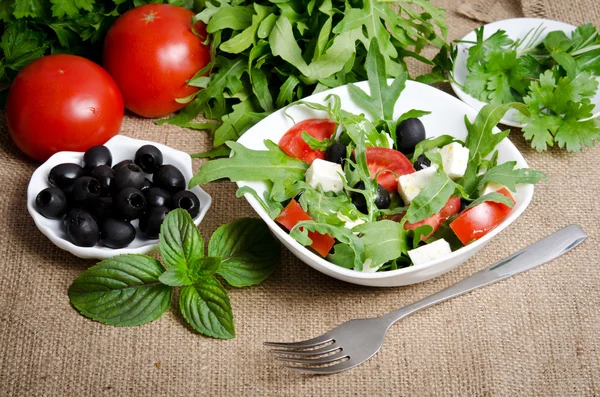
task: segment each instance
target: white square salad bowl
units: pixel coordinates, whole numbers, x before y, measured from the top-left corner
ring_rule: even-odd
[[[516,203],[509,215],[500,225],[478,240],[453,252],[449,255],[423,264],[395,270],[372,273],[365,273],[337,266],[316,254],[300,244],[272,220],[257,200],[249,194],[245,194],[245,198],[257,213],[266,223],[277,238],[298,258],[313,268],[334,278],[355,284],[380,287],[401,286],[417,283],[436,277],[451,270],[466,261],[521,215],[531,201],[533,194],[533,185],[518,185],[514,196]],[[410,109],[432,111],[429,115],[420,118],[425,126],[427,137],[434,137],[446,133],[464,141],[467,132],[464,122],[465,114],[472,122],[478,114],[475,110],[451,95],[432,87],[418,82],[406,81],[406,87],[395,105],[394,114],[395,119]],[[263,140],[269,139],[277,143],[293,124],[308,118],[328,118],[325,112],[313,110],[303,105],[292,105],[268,116],[246,132],[238,141],[247,148],[258,150],[267,150]],[[370,118],[368,114],[350,98],[347,86],[342,86],[310,96],[305,101],[324,104],[328,94],[337,94],[340,98],[343,109],[356,114],[364,113]],[[497,147],[499,164],[509,161],[517,161],[517,168],[527,167],[525,160],[519,151],[508,139],[504,139]],[[239,181],[238,186],[250,186],[262,197],[268,186],[262,182]],[[367,81],[355,84],[368,94],[369,90]],[[284,112],[291,116],[294,121],[287,117]]]

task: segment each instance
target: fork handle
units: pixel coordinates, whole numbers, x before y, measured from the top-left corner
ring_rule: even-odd
[[[482,270],[463,280],[449,287],[430,296],[396,310],[383,316],[383,318],[389,320],[390,325],[399,320],[417,311],[466,293],[481,287],[500,281],[548,262],[564,254],[579,245],[587,238],[587,234],[577,225],[570,225],[540,240],[487,268]]]

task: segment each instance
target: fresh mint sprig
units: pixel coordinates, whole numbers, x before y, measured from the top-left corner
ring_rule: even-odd
[[[259,219],[243,218],[221,226],[213,234],[208,245],[208,256],[204,256],[204,242],[189,213],[184,210],[178,209],[170,212],[162,224],[159,239],[159,245],[163,263],[154,258],[143,255],[120,255],[103,261],[83,272],[73,283],[69,289],[69,297],[72,304],[82,315],[105,324],[120,326],[132,326],[141,325],[157,319],[171,307],[172,287],[181,287],[179,302],[181,313],[193,329],[202,334],[215,338],[230,339],[235,337],[233,314],[227,291],[216,276],[220,276],[229,284],[235,287],[249,286],[262,282],[273,272],[279,261],[280,245],[274,240],[265,224]]]

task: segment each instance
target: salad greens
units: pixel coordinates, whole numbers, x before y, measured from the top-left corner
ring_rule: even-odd
[[[179,100],[189,104],[176,115],[158,122],[196,128],[192,120],[202,112],[206,118],[221,121],[221,125],[214,132],[214,146],[219,147],[229,140],[235,140],[258,121],[276,109],[309,95],[349,83],[364,80],[370,67],[364,63],[371,42],[378,40],[383,59],[378,72],[387,77],[396,77],[406,71],[405,59],[410,57],[431,65],[438,63],[419,55],[425,46],[433,45],[446,51],[446,37],[448,28],[445,21],[445,11],[436,7],[428,0],[397,0],[387,1],[365,0],[354,1],[332,0],[262,0],[254,2],[243,0],[209,0],[196,18],[206,23],[208,32],[212,35],[211,48],[213,62],[189,81],[190,85],[203,88],[197,94]],[[222,156],[223,152],[211,152],[211,157]]]
[[[280,245],[275,242],[265,224],[259,219],[243,218],[221,226],[213,234],[208,245],[208,256],[204,256],[204,242],[187,210],[175,209],[167,215],[161,227],[159,242],[163,265],[157,259],[144,255],[119,255],[103,261],[83,272],[73,283],[69,289],[69,297],[72,304],[81,314],[101,323],[118,326],[133,326],[148,323],[160,317],[171,305],[172,287],[181,287],[179,299],[181,313],[194,330],[210,337],[228,339],[235,337],[233,314],[227,291],[215,276],[219,275],[233,287],[243,287],[257,284],[263,281],[273,272],[279,261]]]
[[[265,140],[266,150],[252,150],[232,141],[226,143],[233,151],[231,158],[214,160],[203,164],[189,185],[225,178],[235,181],[268,181],[270,188],[261,196],[248,186],[240,188],[237,195],[250,194],[256,197],[273,219],[277,217],[286,203],[294,197],[311,219],[298,222],[289,232],[300,244],[308,246],[312,243],[309,232],[332,235],[337,241],[327,259],[338,265],[360,271],[390,270],[410,265],[407,255],[409,250],[443,237],[452,243],[455,250],[457,238],[453,236],[447,221],[432,235],[433,227],[426,223],[411,230],[405,226],[418,224],[439,213],[452,196],[458,196],[473,206],[488,201],[513,206],[513,201],[498,192],[483,194],[483,186],[489,182],[500,183],[514,190],[518,183],[535,183],[546,178],[544,173],[528,169],[515,169],[516,162],[509,162],[498,165],[496,145],[508,135],[508,131],[494,133],[492,129],[510,107],[527,113],[525,105],[516,103],[497,105],[486,105],[472,122],[465,118],[468,135],[464,143],[470,154],[467,172],[463,178],[453,181],[443,169],[441,156],[435,150],[457,140],[448,135],[427,139],[417,144],[413,158],[425,153],[438,168],[426,187],[406,206],[394,195],[390,209],[379,209],[376,204],[378,185],[375,177],[370,173],[366,156],[367,137],[396,130],[396,126],[405,116],[394,120],[394,107],[406,83],[407,73],[401,72],[389,86],[382,67],[385,59],[378,49],[378,41],[372,41],[367,58],[370,94],[365,93],[358,86],[350,85],[349,92],[353,100],[371,114],[373,121],[368,120],[364,114],[356,115],[341,109],[341,99],[335,95],[327,96],[324,104],[301,101],[289,106],[305,106],[327,112],[329,118],[341,126],[341,133],[314,146],[322,150],[335,141],[346,142],[348,156],[343,161],[344,191],[337,193],[313,187],[304,180],[307,165],[281,151],[275,142]],[[364,196],[366,210],[359,211],[353,198],[358,194]],[[421,116],[429,112],[414,109],[404,114]],[[346,227],[349,221],[355,226]],[[402,216],[398,222],[396,215]]]
[[[521,40],[512,41],[505,32],[500,29],[484,40],[484,27],[476,29],[476,40],[470,48],[467,63],[468,74],[463,90],[483,102],[498,104],[521,102],[526,104],[529,112],[518,116],[523,124],[527,124],[523,129],[524,136],[536,150],[543,151],[555,144],[570,151],[579,151],[583,145],[590,147],[600,138],[600,121],[592,118],[594,106],[590,100],[598,92],[598,81],[594,76],[600,76],[600,31],[590,24],[580,26],[573,31],[570,38],[562,31],[550,32],[542,38],[544,31],[542,25],[531,31]]]

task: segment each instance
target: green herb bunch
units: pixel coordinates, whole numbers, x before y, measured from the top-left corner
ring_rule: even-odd
[[[467,63],[469,72],[463,89],[478,100],[493,104],[503,104],[515,101],[526,103],[530,116],[519,115],[520,122],[527,124],[523,129],[524,136],[536,150],[543,151],[555,144],[570,151],[579,151],[583,145],[590,147],[600,138],[600,122],[592,117],[594,106],[590,100],[598,92],[598,81],[596,76],[600,76],[600,33],[592,24],[578,26],[569,37],[562,31],[552,31],[543,38],[544,30],[541,26],[529,32],[523,39],[514,41],[507,36],[506,32],[499,30],[484,40],[483,26],[476,30],[476,40],[470,48]]]
[[[211,237],[208,246],[208,257],[204,253],[204,242],[189,214],[185,210],[177,209],[169,213],[162,224],[159,240],[160,251],[163,262],[146,255],[119,255],[103,261],[83,272],[73,283],[69,289],[69,297],[72,304],[81,314],[101,323],[118,326],[135,326],[150,322],[160,317],[171,305],[173,287],[180,287],[179,304],[182,315],[194,330],[207,336],[224,339],[235,338],[235,332],[232,309],[227,291],[217,279],[217,275],[234,287],[243,287],[257,284],[263,281],[273,272],[279,261],[280,245],[274,240],[265,224],[260,219],[242,218],[219,227]]]
[[[367,0],[298,0],[276,1],[216,0],[206,2],[205,9],[195,17],[205,22],[211,37],[212,62],[187,83],[204,89],[190,97],[179,99],[189,105],[173,117],[159,122],[200,129],[211,127],[206,123],[193,123],[193,119],[203,111],[206,118],[223,122],[213,126],[215,151],[200,156],[213,157],[226,155],[229,151],[223,144],[229,140],[236,140],[249,128],[271,112],[303,97],[338,86],[367,79],[365,62],[369,44],[376,38],[386,63],[386,77],[398,77],[405,69],[405,58],[410,57],[431,65],[436,63],[419,55],[424,46],[433,45],[447,51],[445,42],[447,31],[444,10],[436,8],[429,0],[397,0],[389,1]]]

